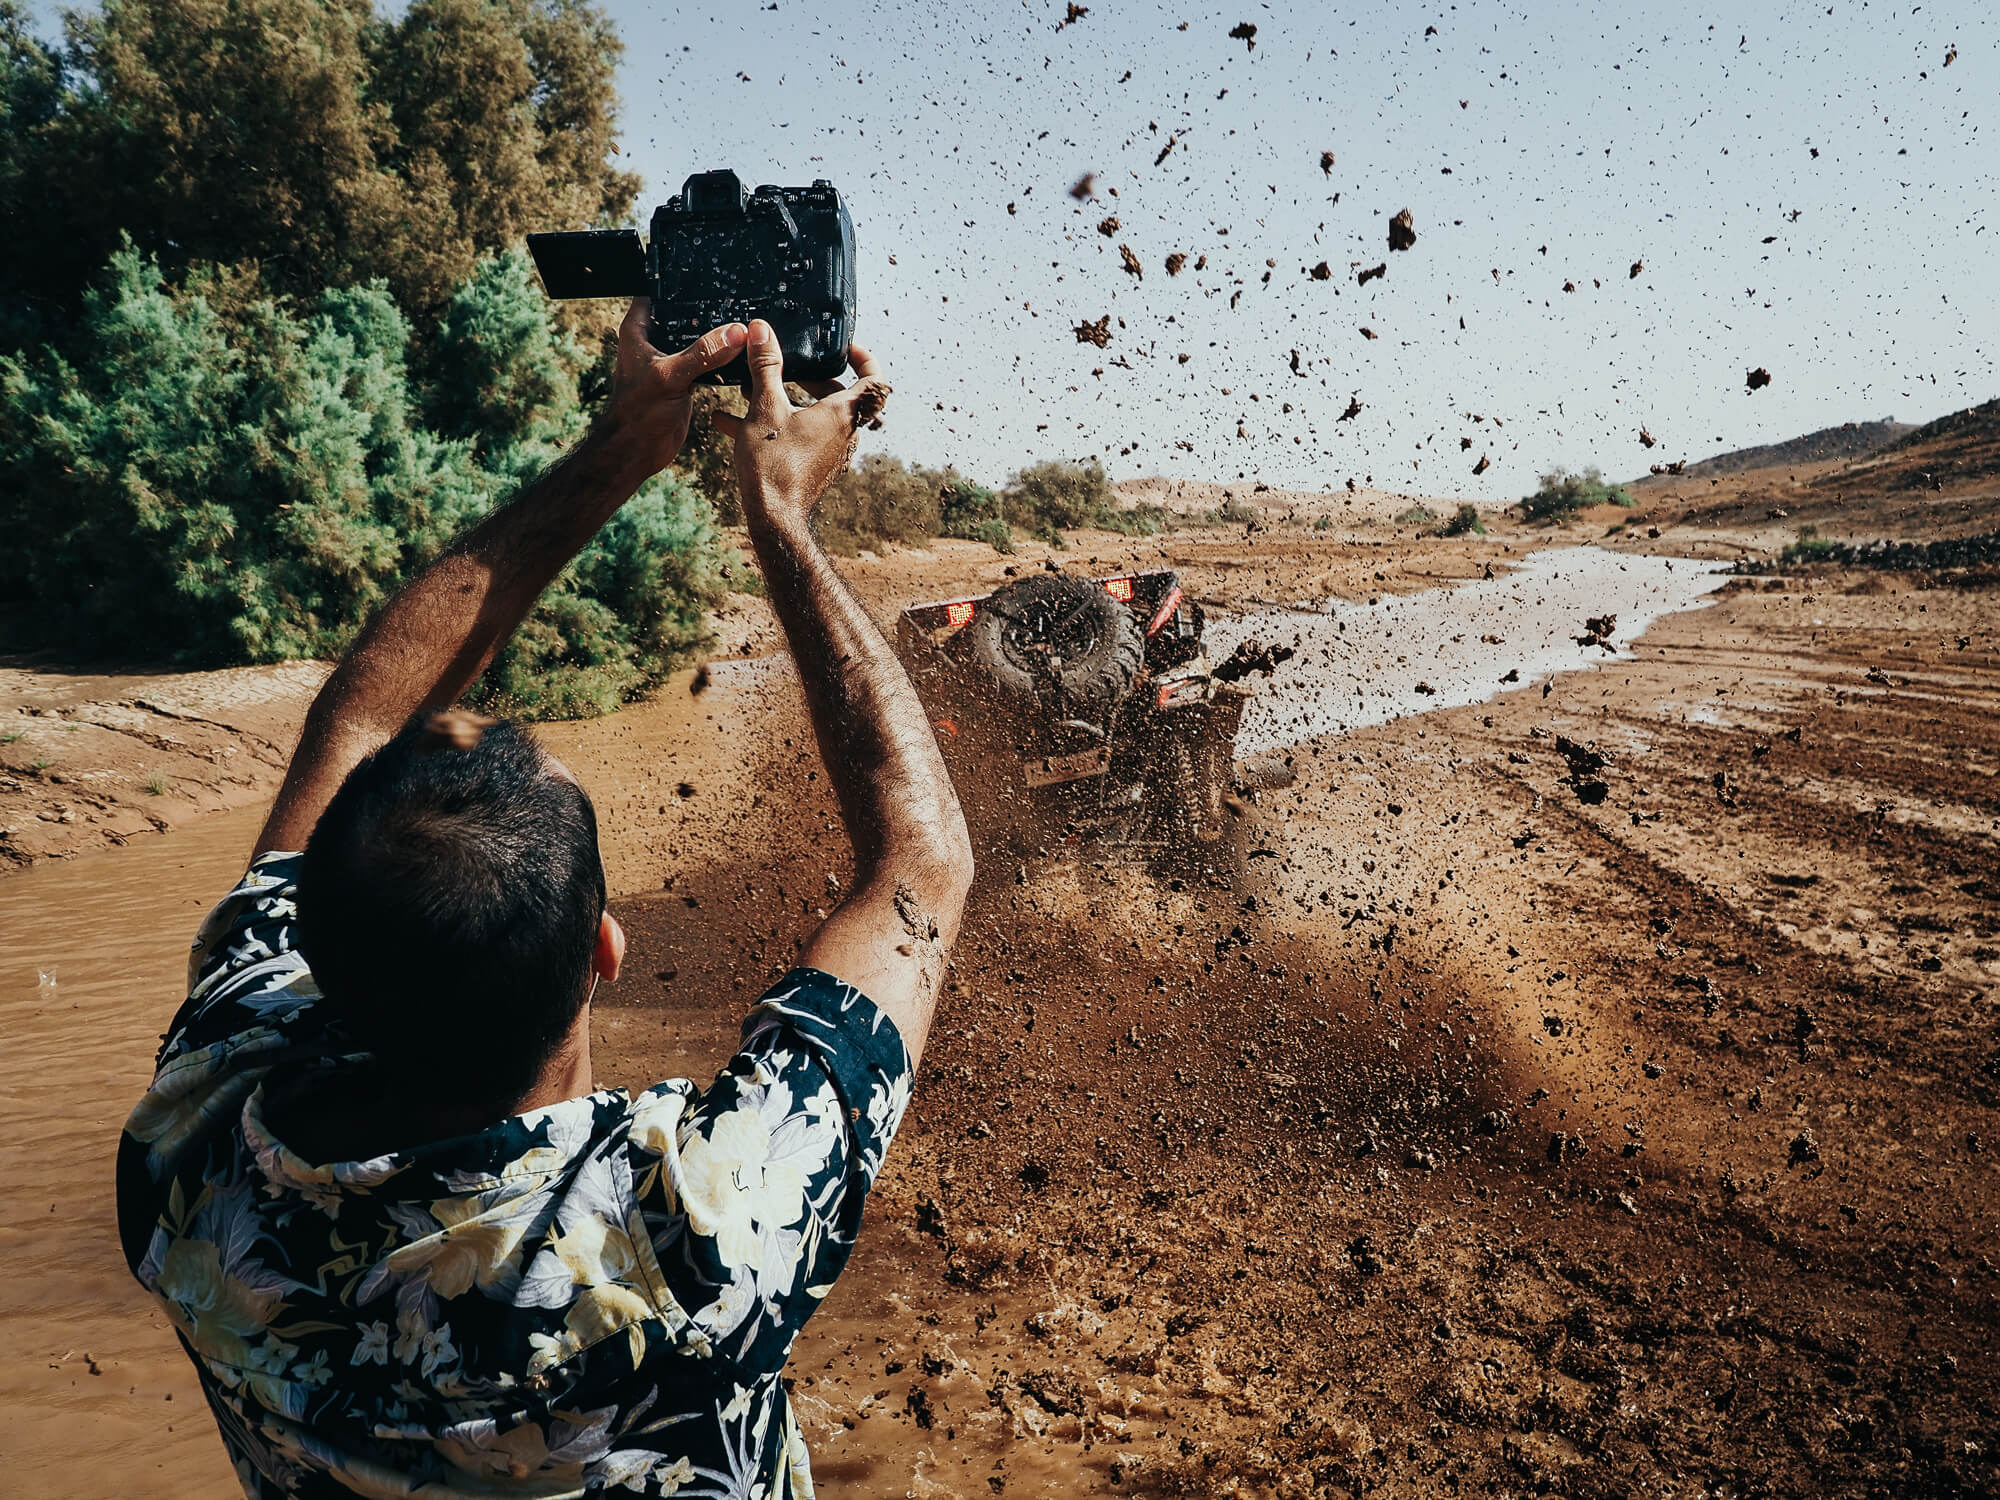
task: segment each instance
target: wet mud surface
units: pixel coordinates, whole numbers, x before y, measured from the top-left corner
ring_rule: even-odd
[[[1656,619],[1621,657],[1575,645],[1576,671],[1504,695],[1294,745],[1294,786],[1256,794],[1224,862],[1163,866],[1087,848],[987,849],[915,1098],[850,1270],[799,1343],[790,1374],[824,1494],[1971,1495],[1994,1493],[1996,985],[2000,985],[2000,653],[1990,593],[1836,575],[1733,582],[1708,606]],[[550,731],[598,803],[618,912],[633,940],[625,978],[595,1008],[600,1078],[635,1086],[716,1066],[744,1002],[781,970],[850,876],[836,817],[787,673],[757,651],[747,611],[738,656],[615,718]],[[25,966],[74,943],[9,937],[9,1029],[46,1052],[9,1107],[44,1121],[28,1191],[88,1252],[14,1281],[8,1398],[43,1476],[86,1428],[125,1434],[127,1493],[200,1493],[229,1483],[179,1352],[122,1274],[91,1176],[167,1013],[186,913],[171,938],[124,924],[153,954],[143,993],[113,982],[115,943],[88,989],[25,990]],[[1380,552],[1329,554],[1283,539],[1266,554],[1179,558],[1193,586],[1247,610],[1309,599],[1478,576],[1505,541],[1379,565]],[[0,898],[177,878],[221,889],[226,848],[196,872],[186,829],[153,843],[0,881]],[[1005,564],[971,550],[852,568],[871,608],[964,590]],[[67,1003],[99,1010],[105,1044],[79,1083]],[[90,1121],[60,1102],[84,1088]]]
[[[923,1494],[1975,1494],[1991,1492],[1994,1189],[1988,1155],[2000,1060],[1991,1007],[2000,966],[1991,598],[1857,577],[1729,589],[1708,609],[1659,620],[1626,660],[1528,692],[1304,744],[1295,787],[1259,794],[1237,871],[1164,870],[1083,850],[987,857],[908,1125],[872,1208],[873,1237],[800,1346],[793,1377],[828,1489]],[[706,998],[778,965],[844,872],[824,854],[831,813],[799,757],[752,777],[807,845],[781,838],[625,910],[644,972],[671,974],[658,1001],[614,1013],[634,1066],[696,1067]]]

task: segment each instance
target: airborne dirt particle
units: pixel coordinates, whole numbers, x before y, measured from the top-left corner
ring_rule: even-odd
[[[1121,243],[1118,247],[1121,258],[1122,268],[1136,279],[1143,279],[1143,268],[1137,257],[1128,245]]]
[[[1331,150],[1323,150],[1320,157],[1320,167],[1324,175],[1329,176],[1335,164],[1335,153]]]
[[[1110,335],[1110,315],[1108,313],[1094,322],[1087,320],[1076,325],[1073,330],[1078,343],[1089,343],[1101,348],[1108,346]]]
[[[1165,270],[1170,277],[1177,276],[1185,264],[1187,256],[1181,252],[1175,252],[1168,255],[1164,262]]]
[[[1406,251],[1413,246],[1417,238],[1410,209],[1404,208],[1389,221],[1388,240],[1390,251]]]
[[[1255,24],[1244,22],[1233,27],[1228,34],[1231,39],[1243,40],[1246,44],[1246,49],[1253,52],[1258,28]]]
[[[1769,371],[1761,366],[1748,371],[1746,381],[1748,390],[1754,391],[1771,384],[1772,377]]]
[[[1385,276],[1387,267],[1385,262],[1374,267],[1361,270],[1357,277],[1357,285],[1365,285],[1371,280]]]
[[[1573,637],[1577,644],[1584,647],[1599,646],[1608,653],[1616,653],[1608,639],[1615,629],[1617,618],[1615,613],[1591,617],[1586,620],[1584,633]]]

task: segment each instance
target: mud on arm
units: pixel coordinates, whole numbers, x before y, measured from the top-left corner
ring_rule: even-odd
[[[855,598],[810,530],[811,509],[852,452],[856,427],[878,414],[888,393],[865,350],[851,350],[856,384],[820,389],[826,399],[804,409],[792,409],[779,380],[780,355],[764,324],[752,323],[747,355],[753,381],[748,416],[719,422],[736,440],[736,463],[748,526],[772,602],[797,663],[820,751],[839,800],[858,864],[854,889],[809,941],[803,961],[859,988],[894,1019],[914,1060],[921,1052],[972,876],[972,852],[959,806],[922,704],[887,641]]]

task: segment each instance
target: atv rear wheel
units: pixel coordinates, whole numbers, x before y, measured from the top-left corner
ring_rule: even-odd
[[[1057,707],[1076,717],[1107,713],[1128,696],[1141,664],[1145,641],[1132,611],[1093,582],[1057,574],[1043,574],[1020,580],[985,601],[966,630],[971,665],[1004,697],[1023,707]]]

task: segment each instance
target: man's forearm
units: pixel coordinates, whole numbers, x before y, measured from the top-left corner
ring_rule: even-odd
[[[896,656],[802,521],[773,521],[752,501],[746,505],[751,534],[771,600],[799,668],[820,749],[856,848],[858,883],[865,883],[887,859],[952,863],[969,857],[962,815],[923,706]]]

